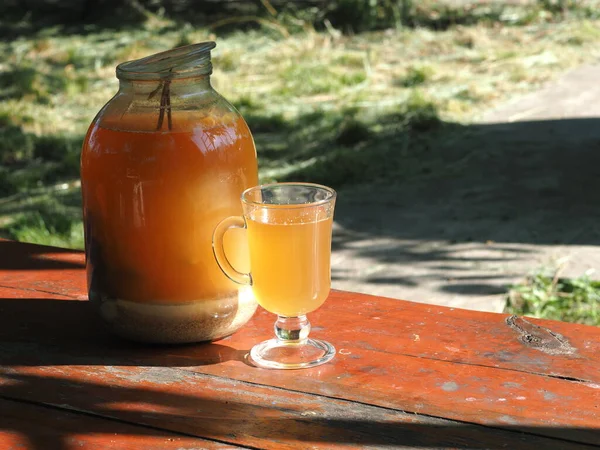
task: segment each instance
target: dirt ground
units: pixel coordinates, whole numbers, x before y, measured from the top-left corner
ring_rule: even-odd
[[[488,112],[444,150],[445,168],[395,185],[341,191],[336,209],[332,269],[335,288],[435,304],[498,312],[503,309],[507,287],[540,267],[562,266],[564,276],[579,276],[589,269],[600,268],[600,119],[600,65],[580,67],[539,91]]]

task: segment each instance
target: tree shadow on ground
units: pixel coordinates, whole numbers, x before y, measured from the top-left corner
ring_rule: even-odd
[[[339,281],[357,279],[357,257],[366,264],[360,278],[372,287],[388,285],[408,288],[431,283],[441,284],[438,289],[451,295],[460,294],[470,296],[495,295],[506,291],[508,282],[526,276],[526,269],[512,263],[518,260],[537,259],[531,246],[592,246],[600,244],[600,214],[595,206],[600,200],[600,144],[599,119],[569,119],[508,123],[464,125],[440,122],[422,104],[418,110],[378,117],[361,129],[352,111],[342,114],[334,121],[309,114],[275,132],[262,132],[259,126],[255,133],[261,166],[279,165],[283,159],[291,166],[276,179],[310,181],[330,185],[340,191],[336,209],[333,248],[342,262],[333,262],[333,279]],[[394,266],[407,268],[397,273],[389,270]],[[475,279],[483,273],[471,274],[485,270],[486,280]],[[373,290],[383,295],[398,295],[379,289]],[[407,276],[408,268],[415,276]]]
[[[311,181],[330,185],[340,191],[335,220],[349,233],[414,240],[441,239],[454,243],[477,241],[482,242],[543,244],[600,245],[600,214],[594,206],[600,202],[600,119],[567,119],[511,123],[462,125],[436,121],[435,116],[419,111],[416,119],[403,113],[378,117],[375,123],[365,125],[354,117],[355,111],[345,111],[336,116],[311,113],[287,122],[275,116],[270,129],[264,125],[264,117],[248,114],[248,121],[255,135],[261,168],[289,166],[278,179]],[[339,246],[352,241],[341,234],[335,242]]]
[[[487,241],[510,243],[600,245],[599,213],[594,206],[600,201],[598,170],[600,166],[600,119],[567,119],[544,121],[468,126],[459,138],[450,143],[442,133],[432,145],[435,150],[423,158],[422,164],[433,167],[427,174],[375,187],[353,188],[341,199],[337,218],[344,227],[358,232],[409,239],[444,239],[452,242]],[[377,214],[383,208],[387,210],[385,214]]]
[[[351,251],[354,258],[359,257],[387,265],[399,264],[410,267],[428,267],[427,272],[416,277],[421,285],[433,282],[443,284],[438,289],[448,293],[475,296],[498,294],[506,291],[507,278],[517,279],[526,275],[523,268],[512,271],[516,261],[528,258],[535,262],[537,255],[522,254],[533,251],[531,245],[595,246],[600,244],[600,214],[595,206],[600,200],[598,169],[600,165],[600,135],[597,131],[600,119],[571,119],[564,120],[466,126],[460,138],[452,142],[442,138],[431,145],[436,149],[422,163],[434,167],[429,173],[407,178],[400,182],[342,189],[336,213],[336,221],[340,226],[334,241],[334,249]],[[483,283],[472,278],[472,273],[459,274],[466,269],[485,272],[491,277]],[[395,284],[393,273],[379,278],[377,283]],[[369,242],[367,246],[356,248],[356,241]],[[431,266],[439,263],[446,267],[441,270]],[[423,242],[436,242],[427,247]],[[480,249],[485,246],[485,255]]]

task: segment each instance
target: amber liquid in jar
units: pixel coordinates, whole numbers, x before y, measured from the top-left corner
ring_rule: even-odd
[[[173,121],[172,130],[145,131],[156,127],[156,115],[135,115],[135,123],[107,118],[99,125],[91,127],[83,149],[81,168],[90,300],[100,304],[102,314],[121,334],[134,339],[164,342],[183,342],[213,339],[220,334],[228,334],[227,329],[237,320],[245,322],[254,311],[239,312],[245,294],[220,271],[212,254],[212,231],[223,217],[242,214],[238,193],[258,183],[255,147],[246,123],[234,112],[215,117],[210,115],[189,122],[182,116]],[[247,270],[247,244],[242,230],[229,236],[227,253],[240,270]]]

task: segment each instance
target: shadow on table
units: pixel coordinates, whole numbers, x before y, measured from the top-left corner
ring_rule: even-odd
[[[29,299],[0,299],[0,366],[98,365],[179,367],[209,365],[231,360],[245,361],[245,356],[248,351],[237,350],[222,344],[211,343],[190,345],[166,346],[136,344],[114,336],[108,332],[87,301],[59,300],[27,298]]]
[[[0,430],[19,434],[27,438],[31,450],[63,449],[72,448],[67,442],[75,434],[80,441],[95,435],[133,435],[141,437],[172,438],[174,433],[178,438],[203,437],[222,443],[237,443],[255,448],[277,447],[285,442],[295,441],[304,445],[321,445],[323,449],[333,444],[395,446],[404,448],[521,449],[542,448],[546,450],[588,448],[571,442],[575,440],[590,443],[600,443],[600,429],[541,427],[518,427],[501,424],[489,427],[467,424],[315,396],[309,399],[311,406],[299,404],[287,392],[183,371],[185,377],[204,377],[209,389],[198,389],[199,383],[192,385],[183,380],[168,387],[156,385],[152,389],[146,378],[138,380],[117,374],[119,381],[111,383],[110,376],[87,371],[77,379],[10,373],[3,374],[0,389]],[[37,416],[46,417],[34,426],[30,425]],[[225,391],[229,401],[218,398]],[[558,441],[542,437],[544,435],[556,436]]]
[[[159,346],[137,345],[114,337],[105,330],[88,303],[83,301],[31,299],[0,299],[0,430],[26,437],[29,449],[38,450],[72,448],[73,436],[80,442],[102,435],[133,436],[155,442],[165,449],[165,440],[177,438],[170,442],[201,437],[220,443],[237,443],[257,448],[274,447],[289,440],[328,447],[334,444],[396,446],[415,448],[504,449],[528,449],[537,447],[547,449],[583,448],[568,440],[596,443],[600,442],[600,429],[519,428],[498,424],[504,430],[456,422],[310,394],[304,394],[206,374],[192,368],[228,361],[244,362],[247,352],[227,346],[227,339],[214,343],[180,346]],[[555,436],[562,440],[557,443],[543,436]],[[63,374],[62,365],[69,365],[68,376]]]
[[[48,270],[71,269],[81,269],[85,267],[82,256],[81,261],[71,260],[60,260],[51,258],[47,255],[72,254],[73,250],[22,243],[11,241],[0,240],[0,270],[10,271],[25,270]]]

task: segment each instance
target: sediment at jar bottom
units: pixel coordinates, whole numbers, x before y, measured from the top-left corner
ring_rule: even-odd
[[[101,317],[114,333],[127,339],[148,343],[171,344],[181,344],[217,340],[232,334],[248,322],[256,310],[257,304],[250,288],[241,288],[236,294],[216,299],[205,299],[183,304],[165,304],[133,302],[128,300],[108,298],[101,293],[89,291],[89,300],[98,310]]]

